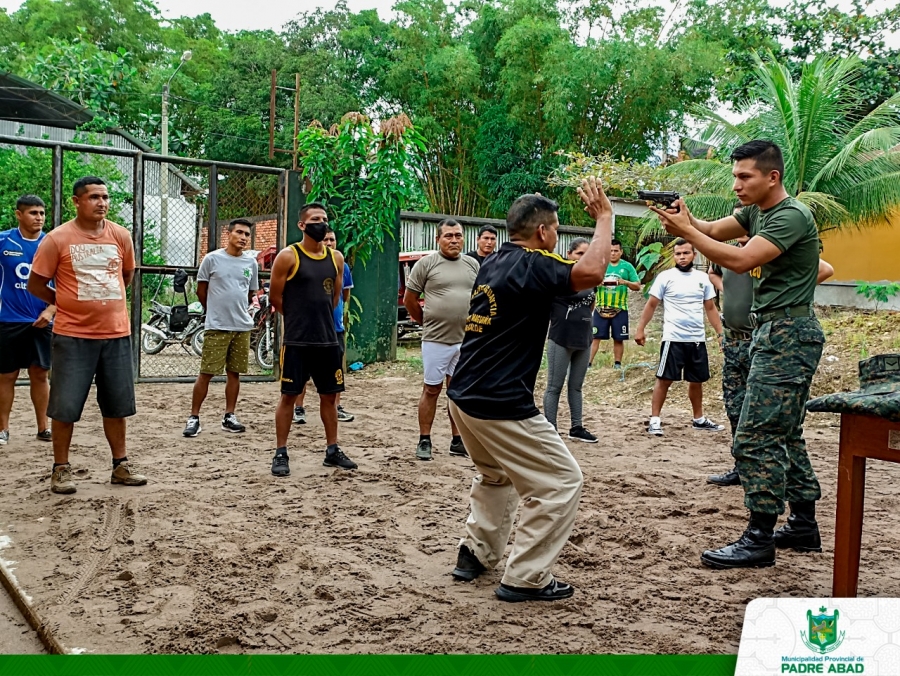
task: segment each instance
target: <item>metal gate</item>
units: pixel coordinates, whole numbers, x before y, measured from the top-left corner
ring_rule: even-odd
[[[48,202],[48,223],[54,228],[72,216],[70,202],[71,182],[84,175],[98,175],[107,183],[111,198],[110,219],[131,229],[137,266],[129,293],[135,373],[138,382],[169,382],[192,381],[198,373],[200,360],[188,340],[142,349],[142,325],[152,317],[154,299],[164,305],[173,305],[172,277],[179,268],[189,273],[188,302],[196,301],[195,278],[204,255],[222,245],[225,224],[238,217],[254,222],[250,247],[256,252],[285,246],[285,201],[288,171],[276,168],[196,159],[167,157],[137,149],[102,146],[0,135],[0,148],[15,150],[36,167],[36,176],[15,190],[38,194]],[[275,380],[274,370],[260,368],[251,355],[251,380]],[[264,283],[270,273],[260,268],[260,283]],[[184,303],[180,293],[174,298]]]

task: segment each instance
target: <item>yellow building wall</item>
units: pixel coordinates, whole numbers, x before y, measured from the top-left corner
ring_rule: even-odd
[[[896,215],[892,220],[890,225],[872,227],[860,230],[831,231],[822,235],[823,248],[822,257],[834,267],[835,275],[830,281],[854,281],[879,282],[884,280],[893,281],[900,281],[900,215]]]

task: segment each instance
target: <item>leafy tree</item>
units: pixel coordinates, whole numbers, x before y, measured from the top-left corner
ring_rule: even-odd
[[[47,214],[45,229],[49,230],[53,221],[52,204],[52,150],[39,148],[13,147],[0,147],[0,230],[6,230],[17,226],[15,215],[15,202],[22,194],[36,194],[45,201]],[[71,187],[76,180],[86,175],[99,175],[107,181],[111,198],[111,207],[116,220],[122,221],[122,215],[129,208],[132,201],[131,194],[123,190],[124,178],[112,158],[94,155],[82,155],[66,151],[63,155],[63,194],[61,223],[75,217],[74,206],[69,198]]]
[[[416,199],[416,171],[426,150],[423,139],[405,114],[384,121],[379,132],[375,132],[368,117],[354,112],[344,116],[340,123],[327,130],[317,122],[304,129],[299,136],[303,177],[309,187],[306,201],[318,201],[329,204],[335,213],[332,223],[348,261],[365,263],[374,252],[381,250],[386,237],[392,237],[398,212]]]
[[[97,111],[97,115],[90,125],[97,130],[102,130],[109,126],[117,126],[119,119],[119,102],[122,96],[132,92],[137,70],[129,64],[133,57],[122,46],[115,52],[108,52],[97,48],[87,40],[87,32],[80,28],[81,39],[73,42],[53,40],[34,57],[25,76],[49,89],[61,93],[91,111]]]

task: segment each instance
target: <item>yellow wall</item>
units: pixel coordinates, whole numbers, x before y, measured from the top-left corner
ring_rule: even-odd
[[[835,269],[835,275],[830,281],[857,281],[878,282],[883,280],[900,281],[900,215],[893,218],[889,226],[877,226],[860,230],[831,231],[822,235],[823,247],[822,258],[829,262]]]

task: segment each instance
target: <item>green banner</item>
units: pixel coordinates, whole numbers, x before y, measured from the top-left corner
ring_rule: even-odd
[[[150,675],[159,676],[246,676],[255,675],[276,676],[292,674],[307,676],[409,676],[423,674],[432,676],[734,676],[736,655],[540,655],[489,655],[242,655],[234,656],[212,655],[149,655],[0,656],[0,673],[4,676],[132,676]]]

